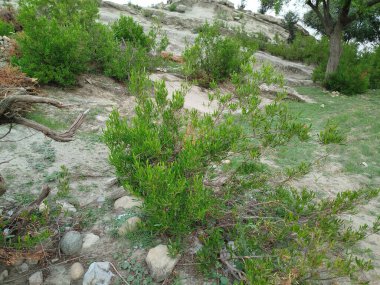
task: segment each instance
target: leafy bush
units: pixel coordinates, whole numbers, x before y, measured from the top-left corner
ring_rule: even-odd
[[[234,72],[239,72],[242,63],[247,61],[253,53],[249,50],[242,50],[239,42],[230,37],[223,37],[220,32],[220,26],[217,22],[212,25],[206,23],[202,28],[200,33],[196,39],[194,45],[190,47],[187,47],[183,54],[185,62],[183,70],[186,75],[193,79],[197,79],[201,84],[208,85],[211,81],[219,82],[226,79]]]
[[[14,32],[14,28],[13,25],[10,24],[4,21],[3,22],[0,18],[0,36],[7,36]]]
[[[217,91],[209,97],[219,103],[219,109],[213,113],[200,115],[196,112],[183,109],[185,90],[175,91],[172,98],[168,100],[168,93],[163,82],[155,82],[154,87],[154,97],[150,96],[150,84],[143,74],[132,74],[130,90],[138,97],[135,117],[129,122],[119,116],[116,110],[111,115],[104,134],[105,141],[110,150],[110,162],[115,166],[117,175],[121,180],[125,188],[137,195],[144,197],[144,212],[148,229],[156,233],[164,233],[177,238],[193,230],[195,226],[205,222],[205,218],[212,213],[217,198],[209,188],[203,184],[212,162],[220,162],[242,137],[242,128],[237,123],[238,118],[232,113],[240,106],[244,106],[244,115],[254,120],[258,136],[265,145],[282,143],[297,135],[304,138],[308,129],[302,124],[297,124],[281,105],[268,106],[264,112],[258,109],[258,83],[264,80],[270,82],[279,81],[272,76],[273,70],[267,68],[261,73],[252,70],[252,62],[248,62],[241,68],[247,75],[233,74],[232,79],[236,86],[237,98],[232,94],[222,94]],[[263,134],[264,130],[277,129],[277,132]]]
[[[97,15],[97,0],[86,0],[78,1],[70,0],[62,1],[54,0],[53,2],[46,0],[22,0],[19,4],[19,20],[23,27],[24,33],[17,38],[21,53],[21,58],[13,60],[19,67],[31,77],[37,77],[41,83],[56,83],[62,85],[73,85],[76,81],[76,76],[87,69],[87,64],[90,59],[90,50],[88,46],[89,38],[88,30],[95,22]]]
[[[170,4],[168,8],[170,10],[168,11],[175,12],[177,8],[177,5],[175,3],[171,3],[173,4]]]
[[[380,89],[380,45],[378,45],[374,52],[368,54],[368,57],[365,57],[365,62],[369,67],[369,74],[370,88],[375,89]]]
[[[134,21],[132,17],[121,16],[119,19],[112,24],[112,30],[116,39],[131,44],[135,46],[137,45],[146,48],[150,50],[154,41],[144,33],[143,27]]]
[[[371,262],[358,257],[352,246],[369,234],[379,232],[380,220],[376,220],[372,227],[364,225],[356,229],[341,219],[341,214],[353,212],[357,206],[361,205],[378,196],[379,190],[367,189],[353,192],[349,191],[338,194],[335,199],[317,199],[315,193],[305,190],[300,191],[281,187],[275,189],[267,188],[249,191],[249,199],[244,202],[236,202],[238,209],[228,209],[224,211],[228,223],[218,225],[201,236],[203,246],[198,255],[198,261],[203,272],[219,268],[228,264],[227,271],[232,279],[242,282],[237,284],[318,284],[318,281],[333,279],[337,276],[342,277],[347,277],[357,282],[362,272],[373,269]],[[247,190],[240,185],[245,180],[238,180],[233,186],[236,192]]]
[[[313,79],[319,81],[323,82],[324,87],[329,90],[338,91],[347,95],[352,95],[365,92],[369,86],[369,81],[368,64],[359,56],[356,45],[350,44],[344,44],[343,50],[337,71],[325,78],[325,72],[327,62],[322,63],[313,73]]]
[[[325,127],[325,129],[320,132],[319,135],[319,139],[322,144],[339,143],[341,143],[344,139],[344,137],[339,130],[337,125],[331,122],[328,122]]]
[[[328,54],[328,42],[327,38],[323,38],[320,41],[311,36],[305,36],[298,33],[290,44],[284,41],[281,41],[277,38],[274,43],[269,43],[265,46],[265,50],[270,53],[274,55],[279,56],[285,59],[293,61],[298,61],[303,62],[309,64],[319,64],[322,62],[327,62]]]

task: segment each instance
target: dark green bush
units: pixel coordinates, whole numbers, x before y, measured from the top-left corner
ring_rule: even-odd
[[[5,22],[0,19],[0,36],[7,36],[14,32],[14,28],[12,24]]]
[[[267,43],[264,49],[268,52],[274,55],[279,56],[285,59],[293,61],[298,61],[303,62],[309,64],[319,64],[322,62],[327,61],[328,55],[328,42],[327,38],[323,38],[320,41],[311,36],[305,36],[299,33],[295,37],[291,43],[287,43],[286,41],[282,41],[277,38],[274,43]]]
[[[123,41],[131,44],[135,46],[138,45],[145,48],[149,51],[152,47],[153,43],[153,39],[144,33],[143,27],[134,21],[132,17],[121,16],[119,19],[112,24],[112,30],[116,39],[122,42]]]
[[[375,89],[380,89],[380,45],[378,45],[376,49],[365,58],[366,60],[365,64],[368,64],[369,68],[369,74],[370,88]]]
[[[239,72],[241,65],[249,59],[252,55],[252,51],[248,49],[241,49],[241,43],[234,38],[230,37],[223,37],[220,32],[220,26],[217,22],[212,25],[206,23],[202,28],[193,46],[187,47],[183,54],[185,62],[183,70],[186,75],[193,79],[197,79],[201,84],[208,85],[211,81],[219,82],[225,80],[234,72]]]
[[[325,71],[327,62],[324,62],[314,71],[313,76],[314,81],[318,81],[323,82],[324,87],[328,90],[334,91],[338,91],[347,95],[352,95],[365,92],[369,87],[369,65],[359,54],[357,50],[357,46],[353,44],[345,44],[341,56],[337,71],[325,78]]]
[[[84,0],[80,1],[68,0],[62,1],[54,0],[53,2],[48,0],[21,0],[19,4],[19,20],[23,27],[24,33],[17,38],[21,53],[21,57],[12,61],[21,67],[22,71],[26,72],[29,76],[38,78],[41,83],[56,83],[62,85],[70,85],[75,84],[77,75],[85,71],[91,55],[90,49],[88,45],[90,37],[88,30],[95,22],[97,17],[98,3],[96,0]]]

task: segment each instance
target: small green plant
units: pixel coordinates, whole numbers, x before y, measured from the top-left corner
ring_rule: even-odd
[[[0,18],[0,36],[7,36],[14,32],[14,28],[13,25],[4,21],[3,22]]]
[[[252,51],[248,49],[242,50],[240,42],[230,37],[222,37],[220,30],[220,24],[216,23],[211,25],[207,23],[203,26],[202,26],[193,46],[188,46],[184,52],[183,55],[185,62],[183,70],[186,76],[192,79],[196,79],[202,84],[208,86],[212,81],[219,82],[226,80],[234,72],[239,72],[242,63],[247,62],[252,55]]]
[[[58,184],[57,186],[58,190],[57,194],[57,198],[64,198],[69,196],[70,192],[70,175],[67,167],[63,165],[62,164],[61,169],[58,175]]]
[[[175,12],[177,8],[177,5],[174,3],[173,3],[169,5],[168,10],[172,12]]]
[[[121,16],[118,20],[113,23],[111,27],[115,37],[119,41],[133,45],[138,45],[147,49],[150,50],[153,43],[152,39],[144,33],[143,27],[134,21],[132,17]]]
[[[90,50],[87,45],[89,40],[88,28],[96,21],[98,10],[98,4],[96,0],[75,1],[71,0],[61,1],[54,0],[53,2],[46,0],[23,0],[19,2],[19,14],[18,18],[23,28],[23,33],[17,37],[17,41],[20,48],[21,58],[13,58],[13,63],[19,65],[23,72],[27,73],[29,76],[38,78],[40,83],[54,83],[65,86],[75,84],[77,75],[85,71],[90,58]]]
[[[324,129],[325,130],[320,131],[319,136],[318,134],[319,140],[322,144],[329,144],[333,143],[338,144],[343,142],[344,141],[344,137],[340,130],[339,129],[338,125],[337,125],[332,122],[328,121]]]

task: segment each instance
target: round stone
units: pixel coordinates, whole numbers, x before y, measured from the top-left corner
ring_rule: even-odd
[[[75,231],[70,231],[65,234],[61,240],[60,245],[61,252],[67,255],[73,255],[77,254],[81,251],[83,239],[81,234],[79,232]]]
[[[73,264],[72,265],[70,268],[70,274],[71,280],[75,281],[76,280],[81,279],[84,274],[84,268],[81,263],[77,262]]]

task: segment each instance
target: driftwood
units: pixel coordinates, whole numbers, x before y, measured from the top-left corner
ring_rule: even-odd
[[[42,133],[56,141],[67,142],[72,140],[75,133],[83,122],[88,110],[79,115],[71,126],[68,130],[62,133],[58,133],[54,131],[47,127],[33,121],[25,118],[21,115],[13,112],[12,107],[16,104],[28,104],[30,105],[39,103],[51,105],[60,109],[67,108],[64,104],[54,99],[31,95],[11,95],[6,97],[0,101],[0,125],[7,124],[17,124],[26,126]]]

